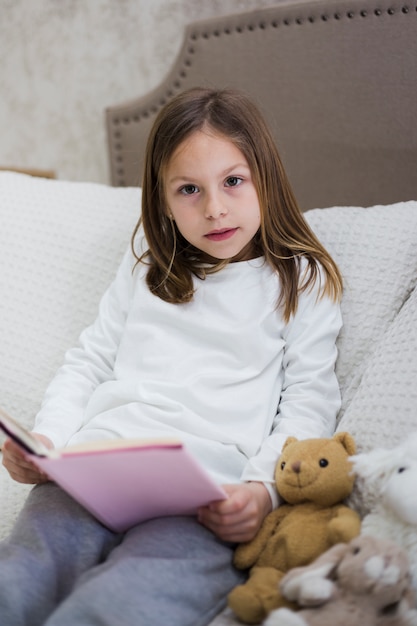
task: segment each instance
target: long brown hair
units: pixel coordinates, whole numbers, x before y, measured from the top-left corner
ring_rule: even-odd
[[[342,279],[336,264],[309,227],[298,206],[271,134],[259,110],[247,96],[237,90],[194,88],[176,95],[159,113],[148,138],[142,189],[142,214],[132,236],[132,248],[137,260],[148,264],[147,285],[152,292],[167,302],[180,303],[192,301],[194,291],[193,275],[204,279],[208,273],[220,270],[228,262],[223,260],[209,267],[202,263],[202,253],[186,241],[168,215],[164,179],[169,160],[180,144],[193,133],[205,127],[231,140],[245,157],[249,165],[258,196],[261,210],[261,225],[255,241],[256,249],[279,274],[282,286],[277,303],[283,310],[284,318],[288,321],[297,308],[299,294],[313,287],[316,281],[320,281],[320,264],[325,275],[320,291],[335,300],[340,298],[342,290]],[[149,250],[139,256],[135,252],[135,238],[142,223]],[[307,272],[301,276],[301,256],[307,260]]]

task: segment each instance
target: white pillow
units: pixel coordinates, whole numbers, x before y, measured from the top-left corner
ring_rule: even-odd
[[[0,404],[16,418],[30,426],[39,407],[46,386],[63,359],[64,352],[75,343],[82,329],[94,319],[100,297],[112,279],[122,256],[128,245],[132,231],[140,213],[140,190],[136,188],[113,188],[103,185],[49,180],[12,173],[0,173],[0,391]]]
[[[365,452],[374,448],[391,448],[406,440],[412,432],[417,431],[417,288],[415,288],[379,342],[367,364],[356,393],[339,423],[338,430],[350,432],[354,436],[359,452]],[[362,480],[356,484],[350,503],[362,516],[371,510],[378,495],[373,487]]]
[[[348,430],[356,434],[359,451],[367,451],[375,447],[392,447],[397,445],[413,431],[417,429],[417,289],[416,287],[378,343],[371,357],[368,361],[356,393],[340,421],[338,430]]]
[[[365,208],[353,207],[338,207],[311,210],[305,214],[307,221],[338,264],[344,279],[344,293],[342,301],[342,310],[344,325],[338,340],[339,355],[337,365],[337,372],[342,394],[342,407],[339,418],[343,416],[358,390],[366,367],[399,311],[417,283],[417,202],[411,201],[390,205]],[[405,336],[404,343],[397,346],[397,355],[407,348]]]

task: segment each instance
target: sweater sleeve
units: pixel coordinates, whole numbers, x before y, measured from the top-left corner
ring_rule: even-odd
[[[249,460],[242,475],[242,480],[264,482],[276,507],[278,502],[275,486],[274,471],[282,447],[288,436],[294,436],[300,439],[332,436],[336,423],[336,416],[340,407],[340,396],[339,387],[335,372],[335,366],[337,355],[336,340],[342,325],[340,306],[326,296],[318,297],[318,287],[301,294],[297,311],[288,324],[284,338],[286,342],[283,363],[283,386],[278,409],[270,434],[264,441],[256,455]]]
[[[129,249],[125,254],[114,280],[100,301],[98,315],[94,323],[82,332],[77,346],[67,352],[63,363],[47,388],[40,411],[36,416],[34,432],[46,435],[51,439],[55,447],[63,447],[74,433],[82,426],[85,408],[95,388],[102,383],[113,378],[113,370],[118,348],[128,312],[132,289],[132,269],[135,261]]]

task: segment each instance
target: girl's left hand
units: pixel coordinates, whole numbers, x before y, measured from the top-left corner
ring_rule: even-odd
[[[15,442],[7,438],[3,445],[3,456],[2,463],[14,480],[21,483],[32,484],[39,484],[49,481],[48,477],[33,464],[28,458],[27,454]],[[37,433],[32,433],[32,435],[44,444],[47,448],[52,449],[54,444],[45,436]]]
[[[235,543],[245,542],[254,538],[267,514],[272,510],[272,504],[270,496],[263,483],[254,482],[232,485],[222,485],[228,496],[226,500],[214,502],[205,507],[201,507],[198,512],[198,520],[222,540]]]

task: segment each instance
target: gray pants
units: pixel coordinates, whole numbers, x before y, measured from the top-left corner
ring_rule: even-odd
[[[232,566],[233,548],[223,543],[191,517],[160,518],[140,524],[124,534],[114,534],[101,525],[71,498],[52,482],[32,490],[9,538],[0,544],[0,626],[90,626],[99,624],[103,626],[206,626],[224,606],[227,593],[245,577]]]

